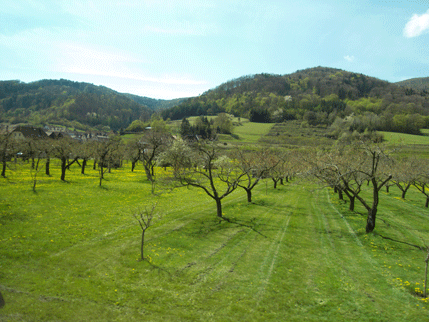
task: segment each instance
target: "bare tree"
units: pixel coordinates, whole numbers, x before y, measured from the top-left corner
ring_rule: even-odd
[[[142,139],[143,138],[139,137],[131,140],[127,142],[125,149],[125,153],[127,160],[128,158],[131,162],[131,172],[133,172],[135,168],[137,163],[141,158],[141,156],[143,151],[143,147],[141,143]]]
[[[31,169],[30,172],[32,178],[33,184],[32,188],[33,192],[36,192],[37,178],[37,176],[40,170],[39,166],[40,162],[40,160],[44,157],[46,157],[45,152],[49,143],[50,142],[46,139],[42,140],[35,140],[35,148],[36,148],[34,153],[35,163],[34,168]]]
[[[338,195],[340,200],[343,200],[343,192],[349,197],[350,202],[349,206],[350,210],[354,210],[355,200],[356,195],[360,192],[360,188],[362,184],[361,180],[356,180],[356,182],[352,183],[352,179],[357,179],[357,177],[353,175],[356,172],[348,170],[348,163],[344,158],[339,151],[335,150],[329,152],[308,154],[304,160],[309,164],[311,168],[310,172],[312,176],[316,178],[321,182],[334,189],[334,190]]]
[[[34,169],[35,165],[35,156],[38,152],[39,147],[38,147],[37,143],[39,139],[33,137],[30,137],[26,138],[20,139],[18,144],[21,151],[23,155],[25,160],[30,160],[31,158],[31,169]]]
[[[155,212],[156,204],[155,202],[149,210],[146,207],[144,211],[137,211],[139,212],[133,214],[135,218],[138,222],[140,226],[142,231],[141,235],[140,252],[140,260],[144,261],[144,252],[145,234],[148,229],[148,228],[152,226],[153,220],[157,215]]]
[[[429,174],[428,170],[429,162],[427,159],[418,159],[420,160],[416,160],[416,170],[418,174],[417,175],[413,183],[413,186],[419,190],[426,198],[425,205],[426,209],[429,205]]]
[[[392,176],[392,180],[395,185],[402,191],[401,198],[405,200],[406,194],[409,189],[418,178],[420,174],[418,160],[414,158],[404,158],[400,159],[396,159],[391,168]]]
[[[62,137],[52,141],[53,146],[52,151],[53,155],[58,158],[61,162],[61,178],[60,176],[61,181],[65,181],[66,171],[74,163],[78,161],[78,156],[76,155],[75,144],[77,143],[68,137]],[[70,158],[74,159],[70,162]]]
[[[367,180],[372,189],[372,196],[367,200],[363,198],[359,193],[356,197],[366,209],[368,213],[367,217],[366,232],[371,232],[375,229],[379,200],[379,193],[381,189],[392,177],[392,176],[387,165],[392,162],[388,155],[392,152],[387,150],[382,144],[375,144],[361,141],[360,143],[352,145],[350,151],[346,151],[355,158],[354,169],[355,175],[362,180]]]
[[[46,160],[45,165],[45,174],[48,176],[50,176],[50,167],[51,155],[53,151],[54,148],[52,144],[52,140],[51,138],[47,138],[46,140],[45,138],[45,144],[43,144],[43,148],[44,154]]]
[[[189,155],[180,155],[174,151],[171,153],[167,152],[166,156],[170,155],[171,158],[163,159],[173,164],[176,168],[174,171],[174,178],[182,186],[192,186],[201,189],[216,202],[217,216],[222,219],[227,220],[222,213],[222,200],[236,189],[240,180],[245,174],[236,167],[235,168],[231,159],[222,153],[221,149],[213,142],[199,142],[192,145],[192,148],[186,148],[187,144],[182,141],[184,146],[177,150],[183,151],[187,150],[193,151]],[[191,161],[193,166],[189,167]],[[173,144],[173,150],[176,145]]]
[[[237,182],[238,186],[242,188],[246,191],[247,197],[247,202],[252,202],[252,191],[255,186],[259,183],[261,179],[266,178],[272,169],[277,164],[268,163],[266,161],[270,154],[270,150],[261,148],[255,151],[251,151],[237,150],[234,155],[234,159],[236,159],[241,173],[243,173],[242,179]]]
[[[274,185],[274,189],[278,188],[277,187],[277,184],[283,180],[285,178],[287,170],[286,169],[286,158],[284,154],[278,151],[271,150],[267,155],[265,161],[270,170],[269,169],[268,176],[268,177],[272,179]]]
[[[117,152],[119,148],[120,138],[115,137],[105,141],[98,142],[95,146],[94,153],[95,157],[98,161],[99,177],[99,186],[101,187],[105,172],[109,170],[112,166],[114,164],[118,162],[118,156]]]
[[[2,166],[2,170],[1,175],[2,177],[6,177],[7,161],[14,155],[16,146],[16,143],[11,134],[11,132],[5,132],[7,133],[0,134],[0,154]]]
[[[140,139],[139,144],[141,148],[140,150],[141,152],[140,157],[148,180],[152,182],[154,181],[154,175],[155,177],[154,169],[157,163],[158,157],[163,150],[168,144],[169,140],[169,136],[167,132],[163,131],[151,130],[146,132],[144,136]]]
[[[85,171],[87,166],[88,160],[93,156],[94,152],[95,141],[86,141],[81,143],[80,143],[76,146],[77,152],[77,156],[78,154],[80,158],[82,163],[81,166],[81,174],[85,175]]]
[[[309,161],[313,166],[312,173],[319,179],[326,183],[330,186],[344,192],[350,199],[350,209],[354,210],[354,200],[357,199],[364,206],[368,213],[367,217],[366,232],[372,232],[375,227],[377,213],[379,202],[379,193],[381,188],[387,184],[392,177],[388,165],[392,163],[389,154],[385,147],[379,144],[375,144],[363,141],[344,147],[340,147],[338,151],[324,152],[318,161]],[[372,191],[371,197],[365,199],[360,193],[365,182],[368,183]]]

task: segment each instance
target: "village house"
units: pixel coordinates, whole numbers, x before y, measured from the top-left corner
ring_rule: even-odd
[[[12,138],[17,139],[31,138],[36,139],[44,139],[48,137],[48,136],[43,130],[43,129],[30,126],[19,125],[12,130],[11,134]]]

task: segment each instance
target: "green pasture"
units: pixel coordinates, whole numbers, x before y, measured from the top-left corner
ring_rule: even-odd
[[[107,174],[102,186],[98,188],[97,172],[88,167],[87,175],[81,175],[77,166],[67,172],[67,182],[60,182],[58,164],[54,163],[51,178],[39,173],[36,192],[32,191],[31,173],[27,164],[11,165],[7,179],[0,179],[0,290],[7,303],[0,311],[0,321],[402,321],[426,321],[429,317],[427,300],[422,297],[426,252],[412,245],[423,246],[429,241],[429,210],[423,207],[425,199],[414,189],[402,201],[399,191],[391,187],[391,193],[382,193],[377,226],[373,234],[365,234],[364,208],[357,206],[356,212],[348,212],[346,203],[340,202],[332,190],[297,180],[273,190],[271,181],[262,182],[256,187],[253,204],[247,203],[244,191],[238,190],[224,200],[224,213],[232,222],[219,221],[216,216],[215,203],[200,190],[183,188],[170,191],[156,187],[154,196],[141,167],[131,174],[129,165]],[[147,232],[145,251],[148,260],[139,261],[140,228],[132,213],[150,206],[155,202],[159,216]]]
[[[243,144],[248,144],[257,143],[260,139],[268,134],[274,123],[257,123],[251,122],[245,118],[232,117],[231,119],[234,124],[233,133],[232,135],[220,134],[218,139],[223,142],[227,142]],[[177,134],[179,131],[180,125],[182,121],[172,121],[168,124],[170,129]],[[189,117],[188,120],[193,125],[198,117]],[[210,120],[215,118],[218,116],[205,116]]]
[[[429,136],[425,135],[416,135],[400,133],[390,132],[384,132],[382,131],[380,132],[383,136],[385,141],[386,141],[391,144],[404,145],[429,145]]]
[[[383,135],[384,139],[388,145],[392,145],[397,147],[397,154],[407,157],[413,156],[414,157],[425,158],[429,158],[429,136],[427,136],[428,132],[427,130],[422,130],[423,135],[414,135],[401,133],[387,132],[379,132]]]
[[[239,125],[234,127],[234,135],[238,136],[238,140],[243,143],[256,143],[264,136],[268,134],[274,123],[261,123],[247,122],[243,122]]]

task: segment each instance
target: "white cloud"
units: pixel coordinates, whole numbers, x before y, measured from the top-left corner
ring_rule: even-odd
[[[429,30],[429,9],[427,12],[421,15],[415,14],[410,19],[405,26],[403,33],[405,37],[410,38],[419,36],[424,33],[424,32]]]
[[[353,62],[355,59],[355,57],[354,56],[347,55],[343,57],[343,58],[349,62]]]
[[[176,85],[205,85],[205,81],[196,80],[185,77],[176,77],[167,75],[159,77],[148,77],[143,75],[138,72],[139,68],[136,69],[136,65],[148,63],[147,61],[136,59],[126,54],[119,54],[83,46],[68,43],[64,43],[61,47],[62,54],[57,62],[57,71],[74,74],[100,76],[122,79],[134,80],[153,83]]]
[[[150,77],[142,76],[137,74],[124,71],[114,70],[113,69],[107,70],[102,69],[88,68],[74,66],[70,66],[65,68],[62,72],[73,74],[77,74],[99,76],[109,77],[121,79],[135,80],[145,82],[164,84],[173,85],[204,85],[208,83],[204,81],[195,80],[184,77],[171,77],[167,76],[163,77]]]

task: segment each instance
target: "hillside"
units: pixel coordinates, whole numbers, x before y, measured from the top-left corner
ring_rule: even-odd
[[[127,127],[132,121],[137,119],[148,120],[153,112],[157,109],[174,105],[178,100],[170,101],[158,100],[127,94],[120,93],[103,86],[96,86],[92,84],[60,79],[62,80],[43,80],[27,83],[14,80],[10,81],[0,81],[0,122],[13,123],[30,123],[34,125],[51,124],[58,124],[73,127],[79,129],[86,129],[92,127],[99,128],[108,127],[114,130]]]
[[[155,111],[162,109],[165,109],[173,107],[180,104],[186,100],[188,99],[186,98],[180,98],[168,100],[161,99],[157,99],[146,97],[145,97],[126,93],[122,94],[129,98],[142,105],[144,105]]]
[[[178,106],[162,111],[163,118],[179,119],[193,115],[212,115],[221,112],[226,112],[242,117],[246,117],[255,122],[282,122],[286,120],[301,120],[311,125],[331,126],[337,118],[344,118],[351,115],[355,117],[352,130],[362,131],[367,128],[372,129],[414,133],[426,125],[429,114],[429,94],[425,92],[417,92],[376,78],[332,68],[317,67],[298,71],[288,75],[261,74],[242,77],[225,83],[195,98],[191,98]],[[404,117],[394,117],[405,113]]]
[[[422,78],[414,78],[395,83],[399,86],[403,87],[407,87],[419,92],[424,91],[429,91],[429,77],[426,77]]]

